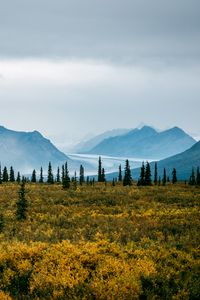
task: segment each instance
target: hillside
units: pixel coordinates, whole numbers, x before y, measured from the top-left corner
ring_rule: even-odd
[[[141,158],[148,159],[162,159],[182,152],[194,145],[196,141],[190,136],[181,129],[177,127],[172,128],[161,132],[157,132],[153,127],[145,126],[140,129],[135,129],[121,136],[112,137],[104,140],[92,149],[89,153],[93,154],[106,155]]]
[[[38,131],[28,132],[19,132],[7,129],[1,125],[0,130],[0,161],[2,166],[13,166],[17,170],[19,170],[24,173],[29,173],[34,169],[38,169],[42,166],[46,169],[50,160],[52,164],[55,167],[68,161],[70,168],[78,167],[79,163],[74,161],[70,159],[63,153],[56,148],[51,142],[51,141],[43,137]]]

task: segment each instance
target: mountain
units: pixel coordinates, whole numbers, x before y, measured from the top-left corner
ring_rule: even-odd
[[[187,134],[181,129],[177,127],[172,128],[161,132],[156,131],[154,128],[148,126],[144,126],[140,129],[136,128],[123,135],[119,136],[112,137],[105,139],[88,152],[91,154],[106,155],[129,157],[132,157],[148,159],[161,159],[180,153],[189,148],[197,142],[191,137]]]
[[[195,169],[199,166],[200,168],[200,141],[196,143],[192,146],[192,147],[187,150],[183,152],[165,159],[161,160],[157,162],[158,170],[158,174],[162,179],[163,173],[163,169],[166,168],[167,176],[171,177],[173,168],[176,168],[178,180],[188,180],[191,174],[192,168],[193,166]],[[131,170],[132,176],[134,180],[138,179],[140,175],[140,168],[136,168]],[[106,179],[108,180],[112,180],[112,179],[117,177],[119,173],[115,172],[106,175]],[[151,168],[152,178],[153,180],[155,162],[151,162],[150,164]],[[130,166],[133,167],[133,165]]]
[[[132,129],[112,129],[114,130],[107,131],[103,133],[89,139],[85,141],[83,141],[78,144],[73,148],[73,152],[76,153],[87,153],[93,148],[103,141],[104,140],[108,138],[122,135],[127,133]]]
[[[38,131],[28,132],[19,132],[7,129],[0,125],[0,160],[2,167],[7,166],[8,167],[12,165],[15,169],[20,171],[24,173],[30,173],[34,169],[38,170],[41,166],[47,169],[48,164],[50,160],[55,169],[58,165],[62,164],[68,160],[69,168],[77,168],[80,162],[75,162],[67,157],[65,154],[60,151],[47,139],[42,136]]]

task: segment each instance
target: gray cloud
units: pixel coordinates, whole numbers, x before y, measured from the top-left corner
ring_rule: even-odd
[[[1,0],[0,21],[0,56],[36,56],[92,58],[103,59],[126,63],[158,59],[173,63],[185,60],[192,60],[199,59],[200,51],[200,4],[199,0],[170,0],[166,1],[154,0],[83,0],[7,0],[5,1]]]

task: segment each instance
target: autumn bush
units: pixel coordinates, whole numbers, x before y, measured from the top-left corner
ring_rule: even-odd
[[[120,184],[113,186],[109,183],[105,184],[101,183],[93,186],[81,185],[76,189],[63,190],[61,185],[35,184],[26,184],[26,198],[28,202],[27,219],[19,222],[16,218],[16,204],[18,197],[19,184],[11,183],[0,185],[0,212],[2,223],[0,235],[0,299],[103,299],[113,300],[118,299],[200,299],[200,267],[199,242],[200,216],[199,212],[200,192],[199,188],[182,184],[161,186],[139,187],[135,185],[124,187]]]

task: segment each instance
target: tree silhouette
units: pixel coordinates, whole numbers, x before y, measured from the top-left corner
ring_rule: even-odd
[[[80,167],[79,180],[80,185],[82,185],[83,184],[85,180],[84,175],[84,168],[81,164]]]
[[[52,184],[54,183],[54,181],[52,169],[51,162],[49,162],[48,170],[47,183]]]
[[[32,183],[36,183],[36,170],[34,169],[32,173],[31,180]]]
[[[154,173],[154,184],[157,185],[158,181],[158,175],[157,166],[157,162],[155,162]]]
[[[128,158],[125,163],[125,172],[123,180],[123,185],[125,186],[130,185],[128,186],[132,185],[132,180],[131,171],[129,163],[129,162]]]
[[[172,175],[172,182],[174,185],[177,181],[177,173],[175,168],[173,168]]]

